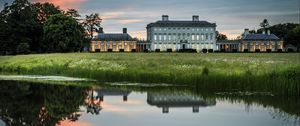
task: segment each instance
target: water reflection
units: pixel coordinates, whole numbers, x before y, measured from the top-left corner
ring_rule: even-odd
[[[299,110],[300,102],[299,97],[289,97],[259,96],[245,96],[236,94],[204,93],[201,90],[192,88],[161,87],[111,86],[104,85],[100,86],[73,86],[51,85],[35,83],[12,81],[0,81],[0,126],[4,125],[11,126],[18,126],[22,125],[31,126],[44,125],[42,126],[70,125],[86,123],[90,125],[99,125],[103,123],[103,125],[147,125],[143,122],[151,121],[150,119],[159,120],[148,124],[155,125],[183,125],[186,120],[191,125],[197,125],[201,122],[212,125],[247,125],[256,125],[256,122],[264,122],[263,125],[299,125],[300,109]],[[249,113],[248,109],[240,111],[241,105],[257,110],[252,116],[244,113]],[[236,118],[229,118],[234,112],[237,118],[242,121],[235,122]],[[127,110],[122,112],[126,115],[117,114],[121,110]],[[218,122],[213,119],[225,119]]]
[[[131,92],[130,91],[126,91],[119,89],[100,89],[94,88],[88,92],[88,95],[86,99],[87,113],[95,114],[98,115],[103,108],[102,109],[101,103],[104,102],[104,96],[122,96],[123,98],[123,102],[126,102],[128,100],[128,96]]]
[[[147,102],[149,105],[156,106],[160,108],[162,108],[162,113],[169,113],[169,108],[189,107],[193,107],[192,108],[193,113],[198,113],[199,111],[199,107],[203,107],[212,106],[216,105],[216,101],[214,99],[208,100],[206,100],[201,96],[193,94],[180,91],[176,91],[178,92],[148,92],[147,95]]]

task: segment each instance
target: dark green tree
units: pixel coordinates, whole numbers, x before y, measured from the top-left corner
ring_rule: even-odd
[[[300,48],[300,26],[295,27],[293,30],[292,29],[289,33],[288,31],[287,37],[287,41],[291,44],[295,46],[297,46],[299,52]]]
[[[35,12],[33,12],[37,15],[35,15],[38,21],[42,24],[44,24],[47,20],[51,16],[55,14],[59,14],[62,13],[62,12],[59,7],[58,7],[51,3],[45,2],[47,3],[36,3],[32,5]]]
[[[84,36],[84,31],[82,27],[74,18],[61,14],[58,14],[51,16],[46,22],[44,26],[44,38],[45,42],[44,45],[49,49],[46,51],[53,52],[71,52],[80,51],[81,47],[82,47],[82,43]]]
[[[99,15],[100,14],[95,13],[95,14],[86,15],[86,19],[84,20],[82,24],[88,34],[89,38],[92,39],[94,35],[94,32],[98,32],[99,30],[100,27],[101,29],[101,24],[102,20]]]
[[[2,52],[6,54],[17,54],[17,52],[16,48],[19,44],[20,43],[26,43],[30,45],[30,41],[31,43],[33,41],[35,37],[32,33],[34,33],[36,26],[36,22],[32,13],[31,14],[32,10],[31,5],[27,0],[16,0],[9,6],[5,6],[5,8],[1,11],[0,16],[1,17],[0,34],[1,38],[0,39],[1,46],[6,46],[1,48],[0,47],[1,51],[0,52]],[[4,28],[2,30],[2,27],[6,27]]]
[[[77,10],[73,9],[69,9],[63,13],[66,15],[72,17],[77,20],[78,20],[78,19],[80,16],[79,12]]]
[[[17,46],[16,50],[17,48],[17,53],[20,54],[29,54],[30,52],[30,47],[28,43],[21,43]]]
[[[4,8],[0,13],[0,55],[13,54],[17,54],[21,51],[17,48],[22,42],[24,46],[25,42],[29,47],[29,52],[38,52],[38,53],[42,52],[43,32],[43,24],[50,16],[54,14],[61,13],[61,12],[57,6],[56,8],[53,4],[47,3],[42,4],[38,3],[34,4],[29,3],[28,0],[16,0],[10,5],[6,4]]]
[[[222,41],[227,40],[227,36],[225,34],[219,33],[217,30],[217,34],[216,39],[218,41]]]

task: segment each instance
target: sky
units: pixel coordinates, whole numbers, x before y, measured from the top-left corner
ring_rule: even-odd
[[[82,16],[93,13],[98,13],[103,20],[102,25],[105,33],[118,33],[122,32],[122,28],[126,27],[131,36],[146,39],[146,25],[161,19],[161,15],[169,15],[169,20],[192,20],[192,15],[199,15],[200,20],[205,20],[217,24],[217,30],[221,33],[226,34],[228,38],[233,39],[240,35],[244,30],[245,28],[254,29],[260,29],[259,25],[264,19],[268,19],[271,25],[290,22],[293,23],[299,23],[300,8],[300,0],[28,0],[31,2],[51,2],[63,9],[68,9],[72,8],[77,9]],[[0,5],[3,5],[6,2],[11,3],[12,0],[0,0]]]

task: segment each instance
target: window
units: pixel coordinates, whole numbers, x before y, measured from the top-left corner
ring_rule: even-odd
[[[196,39],[199,40],[199,36],[198,34]]]
[[[206,33],[205,38],[207,41],[209,37],[208,38],[208,33]]]
[[[159,36],[159,40],[162,40],[162,36],[160,34]]]
[[[156,42],[157,38],[157,35],[154,35],[154,39]]]
[[[203,42],[204,38],[204,34],[201,34],[201,39]]]
[[[213,33],[211,33],[210,36],[210,40],[213,40]]]
[[[164,40],[168,39],[167,38],[165,34],[164,36]]]

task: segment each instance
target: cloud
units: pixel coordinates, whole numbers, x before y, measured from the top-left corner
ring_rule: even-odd
[[[83,121],[79,122],[79,121],[74,122],[67,120],[62,120],[64,121],[60,121],[58,125],[57,123],[57,126],[91,126],[93,125],[86,122],[81,122]]]
[[[86,0],[30,0],[35,3],[36,2],[44,3],[47,2],[55,4],[55,5],[60,7],[62,9],[80,9],[81,5],[86,2],[88,1]]]
[[[146,39],[146,30],[140,30],[136,31],[130,31],[129,34],[133,37],[135,37],[141,39]]]
[[[118,22],[122,24],[126,24],[135,23],[140,23],[145,21],[138,19],[126,19],[124,20],[119,20]]]

